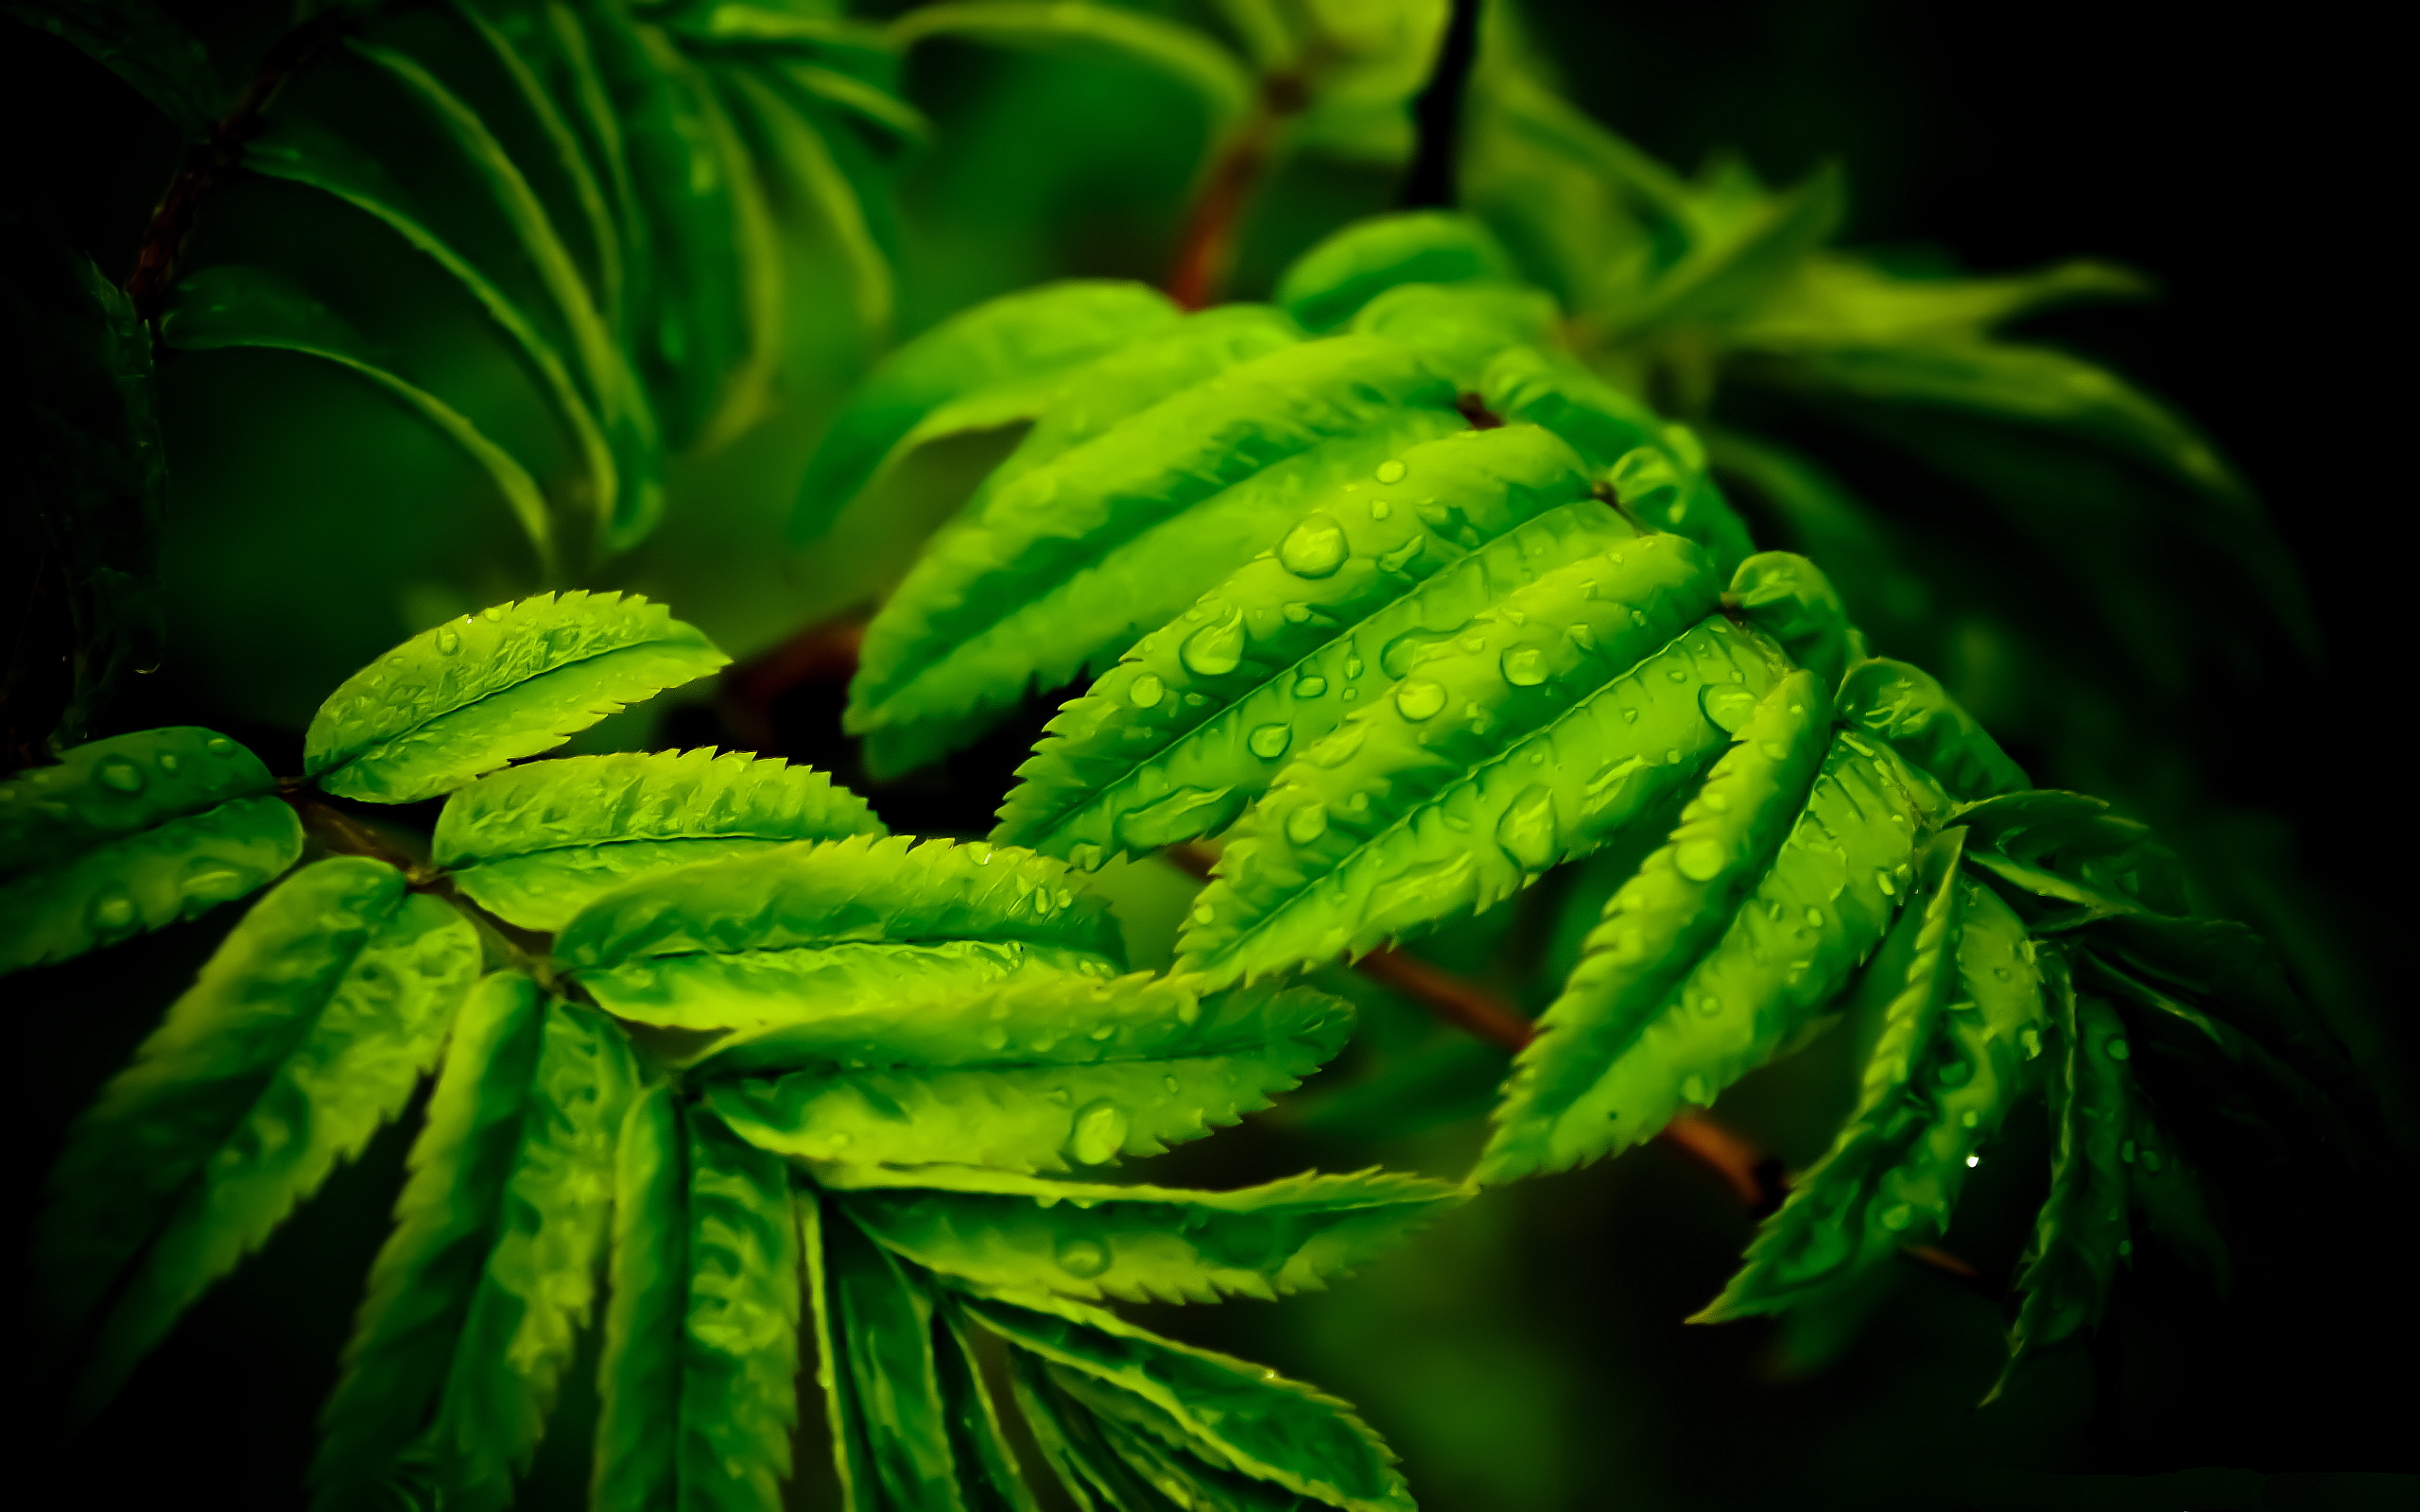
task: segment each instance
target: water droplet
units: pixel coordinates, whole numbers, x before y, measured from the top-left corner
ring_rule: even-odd
[[[1979,1126],[1980,1120],[1979,1111],[1973,1109],[1969,1109],[1962,1114],[1961,1122],[1963,1127],[1973,1128]]]
[[[1325,806],[1316,800],[1296,808],[1287,816],[1283,831],[1289,842],[1298,845],[1306,845],[1317,839],[1325,832],[1327,821]]]
[[[1271,724],[1259,727],[1253,730],[1247,740],[1248,748],[1257,757],[1267,760],[1274,760],[1283,754],[1290,743],[1292,732],[1290,727],[1281,724]]]
[[[492,606],[482,610],[482,617],[491,623],[499,622],[504,616],[505,611],[503,606]]]
[[[1544,682],[1549,674],[1544,652],[1534,646],[1518,646],[1505,651],[1499,662],[1501,674],[1508,683],[1516,686],[1534,686]]]
[[[1584,623],[1574,623],[1565,628],[1565,637],[1576,646],[1584,651],[1592,650],[1597,643],[1593,629]]]
[[[236,748],[233,742],[224,737],[215,736],[204,742],[205,749],[216,755],[225,756],[233,754]]]
[[[2113,1060],[2125,1061],[2129,1057],[2130,1051],[2127,1041],[2121,1039],[2112,1039],[2108,1044],[2108,1054]]]
[[[1971,1169],[1979,1165],[1979,1156],[1970,1154],[1965,1159],[1965,1165]],[[1967,1117],[1971,1120],[1975,1115],[1970,1111]]]
[[[1675,868],[1688,880],[1700,883],[1711,882],[1722,872],[1727,856],[1725,847],[1713,839],[1700,838],[1682,843],[1675,851],[1674,862]]]
[[[127,931],[138,921],[138,908],[130,893],[121,885],[112,883],[95,892],[87,908],[88,926],[96,935],[105,938],[117,936]]]
[[[1306,602],[1288,602],[1282,606],[1281,613],[1289,624],[1305,624],[1311,616],[1311,608]]]
[[[458,634],[450,627],[441,627],[437,632],[435,639],[436,649],[442,655],[451,656],[458,651],[460,643]]]
[[[2121,1160],[2128,1163],[2134,1162],[2136,1157],[2136,1144],[2133,1140],[2126,1140],[2121,1146]]]
[[[1495,839],[1508,854],[1527,870],[1541,871],[1552,864],[1560,852],[1558,823],[1551,789],[1544,783],[1532,783],[1523,789],[1507,808],[1496,825]]]
[[[1110,1267],[1111,1256],[1108,1247],[1097,1239],[1074,1235],[1063,1235],[1054,1246],[1054,1257],[1061,1269],[1080,1280],[1089,1280],[1102,1274]]]
[[[213,856],[197,856],[186,862],[180,880],[180,890],[184,898],[195,901],[222,902],[239,897],[256,884],[257,873]]]
[[[1349,557],[1349,544],[1340,524],[1324,512],[1316,512],[1302,519],[1284,539],[1278,549],[1278,560],[1288,571],[1301,577],[1315,579],[1332,576]]]
[[[1344,669],[1347,679],[1357,679],[1365,669],[1365,663],[1358,656],[1348,656]]]
[[[1324,679],[1315,675],[1305,675],[1298,679],[1291,690],[1294,696],[1301,698],[1313,698],[1322,696],[1325,691],[1327,685]]]
[[[1824,924],[1824,916],[1819,908],[1811,906],[1806,909],[1804,917],[1807,927],[1820,929]]]
[[[1226,618],[1197,630],[1183,643],[1179,654],[1181,662],[1198,676],[1216,677],[1234,671],[1241,660],[1245,635],[1240,613],[1231,612]]]
[[[1135,679],[1130,686],[1128,696],[1132,705],[1139,708],[1150,708],[1161,703],[1166,688],[1161,679],[1154,674],[1145,673]]]
[[[1370,505],[1370,513],[1374,520],[1384,520],[1392,514],[1392,505],[1384,499],[1373,499]]]
[[[1131,1127],[1131,1115],[1119,1105],[1108,1099],[1097,1099],[1081,1108],[1074,1117],[1067,1152],[1074,1161],[1082,1165],[1102,1165],[1115,1159],[1121,1152]]]
[[[178,756],[173,753],[164,753],[157,759],[162,771],[172,774],[178,770],[181,764]]]
[[[1880,1222],[1886,1228],[1895,1231],[1904,1230],[1913,1219],[1912,1210],[1908,1204],[1897,1204],[1880,1213]]]
[[[98,764],[95,776],[99,784],[120,793],[131,795],[140,792],[146,784],[147,779],[143,771],[131,762],[120,757],[111,757]]]
[[[1885,896],[1895,896],[1896,885],[1891,872],[1886,869],[1877,871],[1876,876],[1876,885]]]
[[[1436,682],[1422,679],[1410,679],[1399,685],[1394,694],[1394,701],[1398,712],[1405,719],[1415,722],[1428,719],[1443,710],[1448,700],[1445,689]]]
[[[1689,1104],[1700,1106],[1709,1105],[1711,1098],[1708,1084],[1703,1075],[1691,1074],[1683,1081],[1681,1091],[1683,1098]]]
[[[1182,1085],[1178,1078],[1170,1074],[1163,1077],[1162,1084],[1165,1091],[1171,1095],[1177,1094],[1181,1091]]]
[[[1408,470],[1405,463],[1397,459],[1390,459],[1377,466],[1374,475],[1377,481],[1383,484],[1392,484],[1401,481],[1406,475]]]

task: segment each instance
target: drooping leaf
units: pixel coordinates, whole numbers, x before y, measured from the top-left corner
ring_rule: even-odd
[[[1615,546],[1634,534],[1615,513],[1592,502],[1584,465],[1556,438],[1531,425],[1461,432],[1407,449],[1393,478],[1345,483],[1300,519],[1270,553],[1248,562],[1179,618],[1148,635],[1084,696],[1063,706],[1003,806],[995,836],[1091,862],[1219,831],[1268,786],[1288,751],[1308,746],[1342,721],[1364,693],[1344,669],[1354,662],[1393,677],[1420,646],[1542,573]]]
[[[290,351],[325,359],[358,373],[439,429],[488,474],[531,542],[542,576],[552,573],[556,550],[553,528],[544,495],[525,467],[460,411],[388,368],[342,318],[285,280],[261,268],[219,264],[182,279],[176,302],[160,321],[161,340],[169,347],[191,351],[246,347]]]
[[[253,891],[287,869],[301,855],[304,835],[293,809],[275,795],[273,780],[253,753],[212,730],[174,726],[92,742],[67,750],[56,765],[33,768],[0,785],[0,972],[60,959],[191,917]]]
[[[790,527],[792,540],[806,540],[821,533],[844,506],[896,457],[903,443],[938,410],[982,397],[992,401],[986,411],[959,421],[964,428],[1005,424],[1035,414],[1050,381],[1095,356],[1176,321],[1178,311],[1167,298],[1138,284],[1105,282],[1064,282],[996,300],[960,314],[900,347],[876,369],[836,414],[804,476]]]
[[[409,802],[444,793],[510,761],[541,753],[626,705],[714,671],[730,660],[699,632],[643,598],[573,592],[539,595],[448,622],[407,642],[340,685],[320,707],[305,736],[305,771],[332,793],[381,802]]]
[[[1757,304],[1836,231],[1845,212],[1845,183],[1837,168],[1828,164],[1797,188],[1774,197],[1756,192],[1728,197],[1720,187],[1693,205],[1694,242],[1684,256],[1647,284],[1636,300],[1614,315],[1615,330],[1629,340],[1692,323],[1718,321],[1739,316]]]
[[[1546,574],[1416,652],[1391,687],[1378,687],[1334,731],[1294,756],[1227,847],[1178,944],[1186,966],[1232,980],[1367,950],[1460,913],[1488,908],[1562,860],[1583,853],[1714,761],[1726,740],[1708,701],[1736,697],[1743,713],[1785,670],[1768,646],[1720,618],[1703,619],[1716,595],[1703,555],[1676,536],[1651,536]]]
[[[433,857],[479,905],[522,927],[557,932],[589,903],[627,883],[670,868],[762,852],[789,842],[887,833],[859,798],[832,783],[826,773],[779,761],[701,750],[577,757],[525,765],[485,778],[453,794],[438,818]]]
[[[1512,260],[1486,227],[1471,216],[1445,211],[1413,211],[1368,218],[1335,232],[1302,254],[1280,275],[1273,301],[1314,333],[1341,328],[1382,293],[1406,284],[1450,284],[1472,281],[1502,281],[1516,276]]]
[[[782,1162],[734,1141],[707,1115],[681,1105],[672,1089],[658,1086],[632,1103],[620,1135],[592,1503],[602,1512],[776,1512],[790,1467],[800,1300],[799,1229]]]
[[[1443,1183],[1371,1171],[1350,1176],[1303,1176],[1233,1192],[1182,1191],[1151,1186],[1099,1186],[1042,1179],[958,1165],[861,1172],[841,1167],[821,1179],[842,1190],[838,1205],[884,1246],[929,1269],[996,1291],[1044,1290],[1091,1300],[1211,1301],[1231,1294],[1262,1297],[1322,1287],[1461,1202],[1463,1193]]]
[[[398,1203],[397,1225],[374,1265],[341,1381],[323,1416],[323,1438],[313,1474],[320,1505],[333,1509],[365,1504],[383,1484],[418,1482],[454,1506],[503,1507],[537,1443],[593,1298],[613,1200],[614,1145],[636,1079],[624,1040],[598,1016],[563,1003],[546,1003],[527,976],[501,972],[483,980],[465,1004],[411,1159],[411,1177]]]
[[[1098,1309],[1066,1300],[1035,1297],[1016,1299],[968,1299],[965,1311],[977,1322],[1082,1390],[1098,1404],[1170,1448],[1208,1465],[1345,1512],[1411,1512],[1412,1500],[1384,1444],[1342,1404],[1245,1362],[1162,1339]]]
[[[1848,663],[1864,656],[1863,638],[1851,624],[1837,592],[1814,563],[1792,553],[1770,552],[1754,555],[1741,563],[1723,596],[1723,605],[1773,639],[1795,663],[1814,672],[1824,687],[1837,689]]]
[[[785,1025],[744,1046],[728,1069],[773,1073],[716,1079],[706,1101],[743,1138],[784,1155],[834,1163],[915,1165],[952,1161],[1025,1172],[1104,1166],[1123,1155],[1153,1155],[1260,1108],[1334,1055],[1349,1029],[1350,1009],[1338,1001],[1306,989],[1249,988],[1207,995],[1187,980],[1135,975],[1108,980],[1070,973],[1039,973],[950,1000],[912,1004],[893,1014],[859,1011]]]
[[[2083,300],[2138,297],[2151,291],[2141,276],[2110,264],[2076,260],[2018,276],[1979,279],[1900,277],[1853,255],[1825,251],[1807,257],[1729,333],[1731,340],[1745,348],[1786,352],[1811,348],[1896,344],[1977,335],[2019,316]]]
[[[1872,659],[1853,663],[1841,684],[1838,700],[1842,721],[1887,745],[1937,780],[1955,799],[1975,801],[2025,790],[2030,784],[2024,773],[1968,713],[1957,704],[1929,674],[1902,661]]]
[[[97,1407],[198,1296],[265,1238],[400,1107],[435,1056],[454,1009],[478,971],[479,942],[468,920],[435,899],[408,893],[401,871],[363,857],[317,862],[273,890],[238,924],[164,1022],[69,1133],[36,1244],[48,1325],[82,1360],[71,1400],[82,1412]]]

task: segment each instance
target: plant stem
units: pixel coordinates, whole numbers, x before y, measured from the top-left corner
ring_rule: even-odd
[[[1238,227],[1251,198],[1273,160],[1278,139],[1286,123],[1309,105],[1307,82],[1297,73],[1276,73],[1264,77],[1253,110],[1222,142],[1189,207],[1167,284],[1169,295],[1182,308],[1197,311],[1218,301],[1232,264]]]

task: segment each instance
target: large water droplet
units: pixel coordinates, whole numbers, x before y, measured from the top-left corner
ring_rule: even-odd
[[[458,651],[460,644],[458,633],[450,627],[440,627],[436,634],[435,641],[436,649],[442,655],[451,656]]]
[[[1383,484],[1392,484],[1399,482],[1406,476],[1408,469],[1405,463],[1398,459],[1390,459],[1379,464],[1374,474],[1377,481]]]
[[[1289,841],[1297,845],[1306,845],[1319,838],[1326,830],[1327,816],[1324,804],[1313,801],[1297,807],[1288,814],[1284,823],[1284,832]]]
[[[1054,1257],[1061,1269],[1080,1280],[1089,1280],[1102,1274],[1110,1267],[1111,1256],[1108,1247],[1097,1239],[1074,1235],[1062,1235],[1054,1246]]]
[[[1517,646],[1506,651],[1500,660],[1500,671],[1506,681],[1513,686],[1534,686],[1544,682],[1549,674],[1544,652],[1534,646]]]
[[[1711,1102],[1711,1093],[1706,1080],[1703,1075],[1692,1074],[1685,1079],[1681,1089],[1682,1096],[1687,1103],[1698,1106],[1705,1106]]]
[[[1150,708],[1161,702],[1165,693],[1165,686],[1161,679],[1154,674],[1145,673],[1135,679],[1130,686],[1128,696],[1132,704],[1139,708]]]
[[[1444,688],[1436,682],[1422,679],[1410,679],[1402,683],[1395,692],[1394,700],[1398,712],[1405,719],[1417,722],[1430,718],[1444,708],[1448,696]]]
[[[120,757],[111,757],[101,762],[95,769],[95,780],[103,786],[123,794],[136,794],[144,788],[147,779],[143,771],[131,762]]]
[[[1123,1107],[1108,1099],[1098,1099],[1085,1105],[1074,1117],[1067,1153],[1074,1161],[1082,1165],[1102,1165],[1115,1159],[1121,1151],[1131,1127],[1131,1116]]]
[[[1551,790],[1544,783],[1532,783],[1523,789],[1507,808],[1496,825],[1495,839],[1508,854],[1527,870],[1539,871],[1551,865],[1560,851],[1557,817]]]
[[[179,756],[171,752],[162,754],[158,759],[158,765],[164,772],[172,774],[178,770],[181,764]]]
[[[130,893],[122,885],[111,884],[96,891],[88,904],[87,915],[88,927],[97,936],[107,938],[118,936],[128,931],[138,921],[138,908]]]
[[[1725,847],[1713,839],[1700,838],[1682,843],[1675,852],[1674,865],[1683,876],[1694,882],[1703,883],[1711,882],[1722,873],[1726,858]]]
[[[1301,698],[1312,698],[1320,696],[1325,692],[1327,684],[1324,679],[1316,675],[1305,675],[1296,681],[1291,690],[1294,696]]]
[[[1265,760],[1274,760],[1283,754],[1290,743],[1292,731],[1290,727],[1283,724],[1270,724],[1255,728],[1248,737],[1247,745],[1253,754]]]
[[[1245,633],[1240,614],[1232,612],[1226,618],[1197,630],[1182,644],[1179,656],[1184,665],[1198,676],[1216,677],[1234,671],[1240,662],[1245,641]]]
[[[229,901],[241,896],[255,885],[257,874],[251,870],[213,856],[197,856],[188,861],[182,869],[179,888],[186,900],[215,902]]]
[[[1906,1228],[1913,1218],[1912,1209],[1908,1204],[1897,1204],[1884,1211],[1880,1215],[1880,1222],[1886,1228],[1896,1231]]]
[[[1325,512],[1316,512],[1302,519],[1283,540],[1278,549],[1278,560],[1287,570],[1301,577],[1316,579],[1333,575],[1349,557],[1349,544],[1340,524]]]

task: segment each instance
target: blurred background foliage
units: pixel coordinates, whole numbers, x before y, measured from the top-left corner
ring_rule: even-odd
[[[1737,0],[1685,6],[1527,0],[1487,8],[1468,106],[1461,192],[1564,304],[1590,358],[1699,426],[1764,544],[1806,549],[1836,575],[1880,649],[1933,667],[2042,782],[2106,795],[2178,845],[2210,905],[2266,930],[2412,1134],[2404,854],[2410,805],[2393,794],[2399,649],[2389,387],[2368,381],[2387,280],[2372,56],[2348,8],[2256,31],[2149,7],[2041,3],[1955,11],[1895,0]],[[845,669],[816,627],[863,615],[1012,435],[973,435],[919,452],[802,548],[782,532],[821,425],[872,355],[976,301],[1053,277],[1126,277],[1264,298],[1283,264],[1333,229],[1397,202],[1443,0],[1150,0],[1067,21],[1068,7],[862,4],[840,34],[835,5],[767,5],[810,39],[767,55],[856,76],[882,99],[801,111],[831,171],[800,173],[797,136],[752,132],[741,167],[761,177],[760,301],[744,323],[765,382],[737,410],[682,393],[708,376],[658,344],[645,384],[665,422],[661,524],[544,569],[490,473],[381,388],[292,350],[164,351],[159,431],[168,459],[157,671],[129,680],[91,731],[208,722],[289,761],[318,694],[390,643],[469,608],[558,583],[632,589],[669,603],[743,661],[721,699],[606,722],[579,748],[755,745],[864,779],[837,724]],[[2095,1345],[2047,1359],[1985,1412],[2029,1193],[1978,1176],[1950,1239],[1982,1283],[1913,1268],[1809,1321],[1687,1329],[1752,1231],[1727,1193],[1658,1147],[1606,1166],[1496,1192],[1335,1294],[1151,1318],[1152,1325],[1319,1382],[1362,1406],[1431,1508],[2114,1505],[2028,1472],[2414,1469],[2407,1413],[2414,1325],[2376,1277],[2409,1252],[2403,1193],[2311,1191],[2254,1174],[2227,1191],[2245,1263],[2225,1304],[2163,1255],[2142,1255]],[[1898,276],[2022,273],[2088,255],[2038,292],[2156,299],[2023,312],[2018,336],[2108,364],[2190,415],[2216,449],[2188,466],[1824,386],[1788,338],[1789,294],[1652,320],[1655,289],[1711,226],[1754,222]],[[287,1504],[402,1157],[391,1130],[156,1357],[78,1453],[87,1505],[147,1502],[202,1467],[261,1505]],[[584,501],[564,424],[458,280],[331,197],[255,175],[212,194],[186,266],[259,266],[305,289],[527,466],[562,519]],[[176,125],[77,48],[23,27],[1,49],[13,287],[78,288],[74,253],[122,284],[184,149]],[[1213,1185],[1377,1162],[1460,1176],[1504,1059],[1341,970],[1366,1018],[1354,1051],[1289,1106],[1136,1175]],[[203,920],[135,948],[24,977],[26,1173],[225,927]],[[1421,950],[1533,1010],[1617,874],[1582,866]],[[1727,1094],[1717,1112],[1794,1166],[1819,1154],[1852,1092],[1843,1034]],[[979,833],[1048,704],[1019,728],[869,796],[897,830]],[[430,159],[356,53],[307,67],[270,111],[347,124],[394,163]],[[509,106],[479,38],[441,6],[377,13],[360,35],[422,59],[499,117]],[[296,19],[286,0],[166,6],[240,81]],[[21,667],[63,620],[31,514],[11,509],[5,564]],[[1109,869],[1140,966],[1160,962],[1193,884],[1169,867]],[[1208,267],[1189,229],[1239,142],[1267,130],[1265,167]],[[524,1504],[578,1504],[584,1404],[574,1397]],[[413,183],[475,261],[501,258],[457,180]],[[716,6],[632,6],[716,69]],[[1541,152],[1572,108],[1623,135]],[[11,682],[12,723],[71,696],[36,678]],[[803,1446],[797,1505],[831,1504],[820,1451]]]

